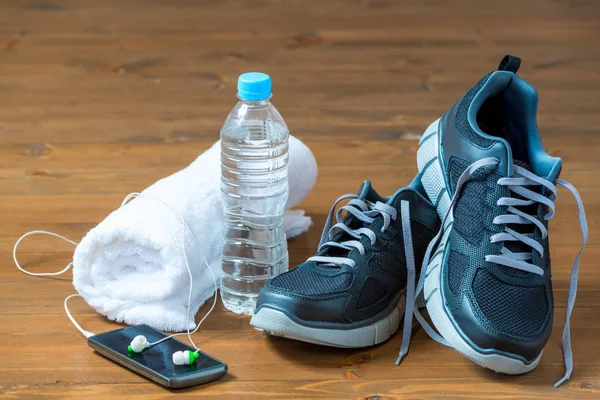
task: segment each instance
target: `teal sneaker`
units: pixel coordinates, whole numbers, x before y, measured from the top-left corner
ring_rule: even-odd
[[[427,246],[441,225],[434,206],[427,199],[418,177],[407,187],[399,190],[391,197],[381,197],[372,187],[370,181],[365,181],[356,194],[339,197],[330,211],[316,255],[297,267],[270,280],[259,294],[255,311],[251,323],[256,329],[278,336],[329,346],[353,348],[375,345],[388,339],[398,328],[407,303],[414,304],[414,292],[417,275]],[[345,199],[351,200],[336,212],[336,204]]]
[[[584,243],[574,262],[567,304],[567,314],[563,335],[563,345],[566,373],[557,386],[570,377],[573,367],[570,339],[570,318],[576,295],[579,260],[587,239],[587,225],[582,201],[574,186],[559,179],[563,160],[547,154],[542,145],[536,119],[538,97],[534,88],[516,75],[521,61],[518,57],[506,56],[498,70],[487,74],[446,113],[426,130],[420,142],[417,158],[424,188],[443,221],[443,226],[426,255],[417,294],[423,287],[430,317],[439,335],[425,324],[427,330],[436,340],[451,346],[478,365],[506,374],[521,374],[531,371],[538,365],[552,329],[553,313],[553,299],[548,231],[548,222],[554,214],[557,183],[569,189],[576,198]]]

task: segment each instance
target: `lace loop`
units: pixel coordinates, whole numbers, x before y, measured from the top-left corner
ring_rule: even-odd
[[[364,245],[360,242],[361,236],[367,236],[373,246],[376,241],[376,235],[370,228],[364,227],[356,229],[351,229],[347,224],[342,214],[345,211],[356,219],[366,224],[371,224],[377,216],[382,216],[384,222],[380,232],[384,232],[389,226],[392,220],[396,220],[397,216],[397,212],[394,207],[378,201],[374,203],[361,200],[356,194],[347,194],[338,198],[334,203],[328,215],[318,249],[320,251],[327,247],[335,247],[350,251],[356,248],[362,256],[365,252]],[[340,265],[344,264],[354,268],[356,264],[355,261],[347,257],[319,256],[312,256],[307,261]],[[337,229],[341,230],[356,240],[348,240],[341,242],[333,241]],[[351,199],[347,204],[341,207],[336,211],[337,204],[346,199]],[[335,215],[336,223],[332,224]]]

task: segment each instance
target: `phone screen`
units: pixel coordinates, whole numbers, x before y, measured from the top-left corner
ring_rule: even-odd
[[[186,350],[195,351],[192,347],[176,339],[172,338],[140,353],[129,353],[128,348],[133,338],[139,335],[144,335],[149,342],[154,342],[168,336],[146,325],[138,325],[94,335],[88,338],[90,346],[100,353],[153,380],[164,385],[174,387],[187,387],[217,379],[226,373],[227,367],[224,363],[200,351],[200,356],[196,359],[194,364],[181,366],[173,364],[172,358],[173,352]]]

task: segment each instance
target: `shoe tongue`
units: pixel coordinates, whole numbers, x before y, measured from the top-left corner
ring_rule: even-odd
[[[545,179],[554,184],[555,184],[560,174],[562,165],[562,160],[559,158],[554,158],[549,163],[546,159],[545,165],[541,167],[538,167],[538,171],[534,170],[529,164],[517,159],[513,160],[514,165],[518,166],[532,172],[540,177]],[[542,164],[545,162],[533,159],[533,163]]]
[[[372,190],[371,183],[369,180],[365,180],[361,185],[358,190],[357,194],[359,198],[364,200],[370,191]]]
[[[525,169],[529,171],[533,171],[532,170],[530,166],[530,165],[522,161],[514,159],[513,162],[516,165]]]
[[[382,199],[373,188],[371,183],[369,180],[365,180],[358,189],[357,194],[360,200],[366,201],[374,203]],[[326,251],[321,252],[320,255],[324,255],[338,257],[346,257],[350,251],[344,249],[333,247],[328,247]],[[363,226],[364,223],[351,215],[345,215],[344,223],[352,229],[357,229]],[[340,232],[334,240],[338,242],[349,240],[357,240],[344,232]],[[350,206],[360,209],[358,206],[352,205]]]
[[[532,251],[530,247],[519,241],[513,242],[505,242],[505,247],[514,252],[527,252]],[[508,226],[516,231],[520,233],[527,234],[532,232],[532,225],[510,224]],[[536,215],[538,206],[535,203],[534,205],[522,207],[516,207],[520,210],[528,214],[532,215]],[[514,165],[518,166],[527,170],[531,172],[532,170],[529,164],[528,164],[520,160],[513,159]],[[523,197],[513,193],[512,196],[518,198],[523,199]],[[534,187],[529,187],[530,190],[536,191]]]
[[[359,188],[357,194],[360,200],[368,201],[374,203],[381,200],[381,196],[374,190],[370,181],[366,180]]]

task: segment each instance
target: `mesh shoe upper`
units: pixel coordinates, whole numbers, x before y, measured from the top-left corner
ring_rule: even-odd
[[[453,229],[449,241],[452,250],[448,256],[445,271],[446,303],[451,311],[460,313],[464,295],[473,303],[471,308],[482,330],[481,334],[492,333],[498,336],[526,341],[543,337],[539,345],[543,347],[550,333],[553,308],[550,284],[550,259],[548,251],[542,257],[535,253],[532,262],[548,272],[542,276],[486,261],[486,256],[490,254],[500,254],[505,243],[490,243],[490,237],[503,231],[503,227],[493,223],[494,218],[506,212],[496,205],[500,198],[508,196],[507,190],[496,183],[500,177],[495,172],[487,172],[475,177],[464,185],[454,209],[454,218]],[[493,346],[499,350],[524,354],[523,349],[510,346],[499,348],[501,341],[497,340]],[[527,356],[535,358],[541,349],[536,347],[532,352],[526,352]],[[548,239],[537,238],[547,246]],[[477,333],[473,340],[477,340]]]
[[[415,188],[403,188],[388,198],[381,197],[370,187],[370,182],[366,181],[359,191],[359,199],[369,204],[383,202],[398,210],[397,219],[389,221],[389,226],[382,232],[385,222],[383,216],[377,216],[370,224],[366,224],[349,213],[343,218],[344,224],[353,229],[368,228],[375,234],[376,239],[374,245],[368,236],[361,236],[360,242],[364,248],[364,255],[357,248],[347,249],[330,246],[322,246],[315,256],[322,257],[343,257],[354,261],[354,266],[309,260],[295,268],[270,280],[259,295],[256,312],[263,307],[275,308],[285,312],[289,316],[301,321],[355,323],[374,317],[391,307],[394,300],[399,300],[398,296],[405,287],[407,278],[405,253],[400,212],[401,200],[410,202],[412,238],[416,263],[420,265],[426,248],[439,226],[439,220],[432,204]],[[330,240],[339,243],[354,239],[339,228]]]

